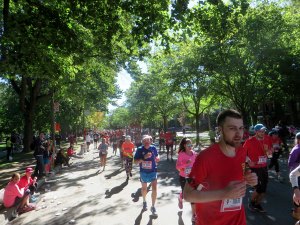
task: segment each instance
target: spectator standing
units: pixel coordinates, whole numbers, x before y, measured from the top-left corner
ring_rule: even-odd
[[[11,140],[11,136],[10,136],[6,138],[6,154],[7,152],[6,157],[7,161],[10,161],[12,158],[12,148],[13,148]]]
[[[39,137],[35,139],[34,149],[34,153],[33,154],[36,160],[36,165],[34,173],[34,177],[35,176],[39,178],[40,178],[45,175],[44,172],[44,159],[43,161],[44,150],[45,152],[47,147],[46,143],[47,143],[45,140],[45,135],[42,131],[39,135]]]

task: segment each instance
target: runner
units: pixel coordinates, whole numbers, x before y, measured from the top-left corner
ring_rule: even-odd
[[[135,163],[140,165],[140,179],[142,187],[143,206],[143,210],[146,211],[147,209],[146,194],[147,196],[147,183],[151,183],[152,189],[152,196],[151,194],[152,201],[152,205],[151,210],[152,214],[156,214],[156,210],[155,205],[157,194],[157,164],[159,161],[159,156],[155,147],[156,146],[151,145],[152,141],[152,137],[147,135],[142,138],[143,146],[139,147],[136,152],[134,158]]]
[[[290,172],[296,169],[300,164],[300,132],[295,135],[295,145],[291,151],[289,157],[288,161],[288,165]],[[300,206],[299,204],[295,204],[295,207],[292,213],[292,216],[296,219],[300,220]],[[299,188],[299,184],[298,182],[298,186]]]
[[[241,114],[234,110],[230,109],[221,112],[217,118],[217,122],[218,128],[221,134],[221,137],[219,142],[200,152],[196,159],[184,189],[184,199],[190,202],[194,202],[196,206],[196,225],[246,225],[246,218],[244,208],[242,201],[246,191],[246,184],[253,186],[257,184],[257,176],[246,169],[245,163],[246,157],[246,153],[241,144],[243,133],[243,122]]]
[[[159,151],[161,151],[161,147],[163,147],[163,152],[165,149],[165,135],[163,130],[161,130],[159,134]]]
[[[178,200],[178,205],[181,210],[183,208],[182,199],[183,195],[182,195],[186,181],[186,179],[190,173],[193,165],[195,161],[197,153],[192,150],[193,146],[191,140],[185,137],[181,140],[181,141],[179,145],[178,157],[176,165],[176,168],[179,172],[179,180],[181,187],[182,191],[179,195]],[[192,214],[192,222],[195,222],[195,204],[191,202]]]
[[[165,133],[165,144],[167,152],[167,160],[169,160],[169,154],[170,152],[171,161],[173,161],[173,146],[174,142],[173,135],[171,131],[169,131]]]
[[[118,146],[117,138],[116,134],[113,134],[111,138],[111,141],[113,150],[113,154],[116,155]]]
[[[94,141],[93,139],[94,143],[94,149],[97,149],[98,143],[98,142],[100,135],[96,132],[94,132],[93,137]]]
[[[125,167],[125,171],[127,176],[127,179],[129,179],[129,176],[132,177],[132,170],[133,154],[135,146],[134,145],[131,141],[131,137],[130,136],[126,136],[125,141],[122,145],[123,158]]]
[[[89,151],[89,147],[91,143],[91,137],[89,133],[89,131],[85,137],[86,147],[87,145],[86,149],[87,147],[87,151]]]
[[[262,213],[266,212],[261,205],[262,200],[266,192],[268,179],[267,156],[272,146],[270,139],[265,136],[266,127],[261,124],[256,124],[254,127],[255,135],[245,141],[244,147],[247,151],[248,163],[251,170],[257,174],[258,180],[258,184],[252,194],[251,199],[248,206],[250,210],[255,211],[262,212]]]
[[[100,161],[100,167],[104,166],[103,167],[103,172],[105,169],[106,164],[108,149],[108,144],[106,143],[106,139],[104,138],[102,138],[102,144],[101,142],[99,146],[98,146]]]
[[[118,145],[120,157],[121,164],[121,168],[123,168],[123,157],[122,146],[125,141],[125,135],[122,135],[121,139],[119,140]]]
[[[272,148],[272,155],[269,166],[267,167],[271,170],[274,165],[276,173],[278,181],[282,181],[282,179],[280,175],[279,163],[278,161],[279,157],[282,152],[281,146],[282,142],[278,135],[277,131],[273,130],[270,132],[269,133],[270,138],[271,136]]]

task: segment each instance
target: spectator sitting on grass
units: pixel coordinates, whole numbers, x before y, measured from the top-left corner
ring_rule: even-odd
[[[25,175],[20,178],[20,180],[17,185],[20,189],[24,188],[24,190],[26,193],[30,193],[30,195],[33,195],[37,188],[37,177],[32,178],[33,169],[31,167],[27,167],[25,171]]]
[[[68,167],[70,166],[69,163],[70,158],[63,153],[63,149],[60,149],[57,154],[55,162],[55,165],[60,165],[58,166],[67,165]]]
[[[17,185],[20,180],[20,174],[18,173],[13,173],[12,177],[10,181],[5,188],[3,200],[4,205],[6,208],[15,207],[16,207],[16,211],[20,214],[34,209],[35,207],[34,206],[29,204],[29,194],[28,194],[24,191],[24,187],[20,189],[18,185]]]
[[[73,145],[69,145],[71,146],[67,149],[67,156],[71,157],[72,156],[76,155],[76,153],[73,147]]]

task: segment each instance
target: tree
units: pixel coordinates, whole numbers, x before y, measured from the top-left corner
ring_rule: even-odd
[[[85,70],[82,66],[90,66],[88,62],[91,57],[117,72],[120,66],[131,56],[145,54],[148,49],[146,44],[165,30],[168,18],[168,1],[144,1],[140,2],[114,1],[104,2],[100,0],[92,1],[39,1],[23,0],[17,1],[3,0],[3,12],[2,17],[3,27],[1,35],[1,59],[0,72],[2,77],[9,80],[18,96],[20,109],[24,117],[24,143],[25,151],[29,150],[29,145],[31,140],[34,114],[37,105],[41,99],[46,98],[50,104],[55,89],[61,88],[61,84],[66,84],[68,80],[78,74],[85,74]],[[99,101],[102,106],[107,104],[106,97],[102,103],[100,97]]]
[[[214,105],[214,100],[213,96],[209,91],[211,84],[211,74],[206,69],[203,65],[206,59],[204,54],[203,54],[205,46],[198,45],[190,41],[173,48],[175,49],[172,53],[172,60],[168,60],[169,65],[170,69],[167,76],[170,80],[172,87],[173,91],[178,92],[180,95],[186,112],[192,115],[195,121],[196,133],[197,133],[196,140],[196,144],[199,145],[200,139],[200,117],[202,113],[206,110],[210,109]]]

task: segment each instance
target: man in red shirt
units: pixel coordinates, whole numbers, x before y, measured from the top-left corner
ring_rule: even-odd
[[[249,204],[249,209],[253,211],[266,212],[261,205],[261,202],[266,192],[268,180],[267,156],[270,151],[272,144],[269,137],[268,139],[265,134],[266,128],[263,124],[256,124],[254,127],[255,135],[247,140],[245,141],[244,147],[247,151],[248,163],[251,170],[257,174],[258,180],[258,184],[255,189],[251,197],[251,201]]]
[[[221,135],[219,142],[200,152],[196,159],[184,189],[184,199],[189,202],[194,202],[196,206],[196,225],[246,225],[246,218],[244,208],[242,203],[242,199],[246,191],[246,184],[253,186],[257,184],[257,175],[246,169],[245,163],[246,161],[246,153],[241,144],[244,129],[243,120],[241,114],[235,110],[229,109],[220,113],[217,118],[217,123],[219,131]]]

